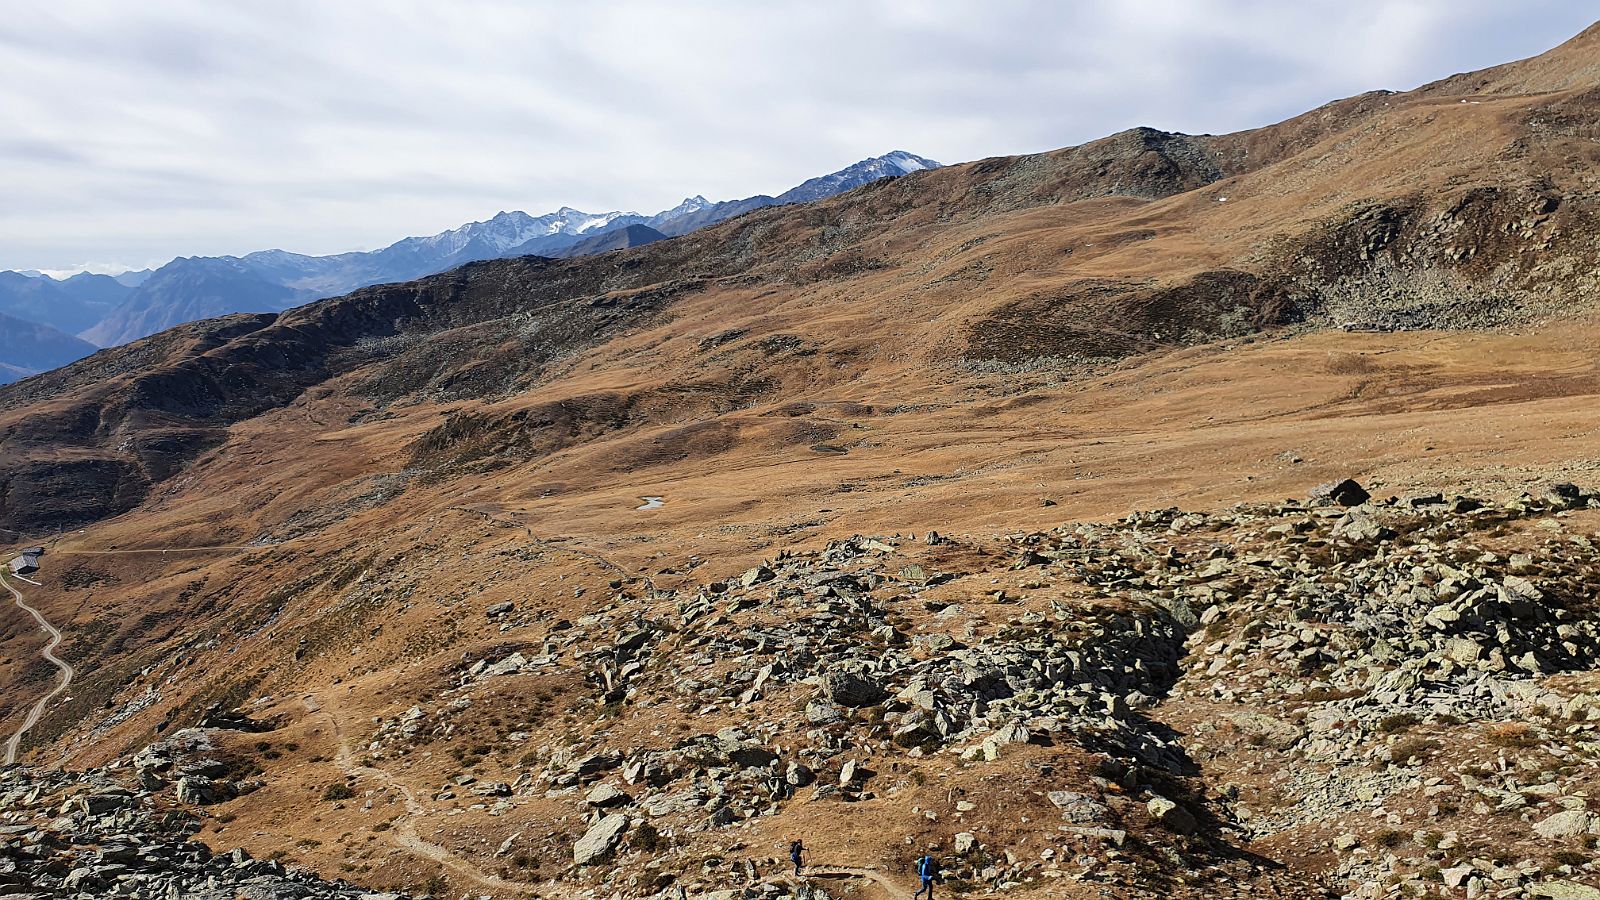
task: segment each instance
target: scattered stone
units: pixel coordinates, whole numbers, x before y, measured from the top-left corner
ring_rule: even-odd
[[[1350,478],[1317,486],[1311,491],[1309,498],[1314,503],[1325,503],[1348,507],[1355,507],[1365,503],[1370,499],[1370,495],[1360,484]]]
[[[1147,809],[1153,818],[1171,830],[1181,834],[1192,834],[1198,828],[1198,823],[1193,814],[1175,802],[1156,795],[1147,802]]]
[[[824,676],[823,681],[824,696],[834,703],[848,707],[857,708],[875,705],[887,698],[888,694],[878,682],[862,674],[855,672],[833,672]]]
[[[327,881],[304,869],[287,868],[275,860],[255,860],[242,850],[215,854],[191,837],[200,830],[200,819],[166,804],[157,805],[149,794],[129,790],[115,779],[127,769],[66,772],[17,766],[0,771],[0,896],[22,900],[35,897],[222,898],[298,898],[302,900],[405,900],[402,894],[374,894],[344,881]],[[185,756],[185,751],[206,743],[201,733],[179,734],[138,754],[149,769]],[[185,776],[176,781],[186,797],[201,789],[200,776]]]
[[[590,790],[585,797],[585,801],[588,805],[598,808],[605,808],[624,805],[632,801],[628,794],[609,784],[600,784]]]

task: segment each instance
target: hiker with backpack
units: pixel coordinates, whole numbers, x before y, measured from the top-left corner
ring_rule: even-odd
[[[802,866],[802,857],[805,849],[801,839],[796,839],[791,842],[790,849],[790,856],[795,868],[795,875],[800,875]]]
[[[933,886],[935,881],[939,876],[939,866],[932,854],[935,847],[930,845],[927,853],[916,861],[916,870],[921,880],[921,886],[913,896],[913,900],[917,900],[925,891],[929,900],[933,900]]]

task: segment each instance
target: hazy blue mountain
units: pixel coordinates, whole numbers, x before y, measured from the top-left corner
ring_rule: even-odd
[[[926,169],[940,168],[940,163],[903,151],[893,151],[882,156],[861,161],[837,172],[812,178],[778,196],[776,200],[779,204],[802,203],[825,199],[882,178],[898,176]]]
[[[106,318],[82,334],[82,338],[101,346],[117,346],[189,321],[240,312],[277,312],[313,299],[305,293],[270,280],[238,258],[181,257],[153,272]]]
[[[566,208],[536,218],[520,211],[502,212],[486,221],[471,223],[436,235],[406,238],[378,251],[313,256],[276,249],[256,252],[240,257],[182,257],[146,276],[113,312],[82,334],[83,338],[112,347],[193,319],[239,312],[275,311],[374,284],[406,281],[479,260],[538,252],[551,255],[620,220],[623,225],[644,217],[619,213],[594,214]]]
[[[475,261],[511,255],[553,254],[591,235],[644,220],[642,216],[615,212],[594,214],[565,207],[537,218],[521,211],[501,212],[487,221],[470,223],[435,235],[406,238],[380,250],[313,257],[281,250],[258,251],[238,259],[243,265],[267,280],[319,296],[331,296],[369,285],[410,280]]]
[[[55,282],[57,289],[87,304],[104,306],[108,310],[116,306],[130,294],[133,288],[122,283],[112,276],[83,272]]]
[[[0,313],[72,334],[91,327],[114,308],[116,302],[89,299],[95,292],[82,290],[84,282],[76,282],[71,288],[46,276],[29,276],[15,272],[0,272]]]
[[[560,257],[574,257],[590,255],[644,245],[665,239],[665,235],[655,229],[641,223],[634,223],[618,228],[612,228],[593,235],[556,253]]]
[[[93,353],[98,348],[86,342],[49,326],[0,314],[0,383],[8,383],[30,375],[56,368]]]
[[[502,212],[484,222],[475,222],[434,236],[409,238],[369,255],[362,263],[367,269],[365,283],[407,280],[458,266],[472,261],[518,255],[553,255],[593,234],[643,221],[644,217],[632,213],[612,212],[595,214],[564,207],[555,212],[536,217],[520,211]]]
[[[679,208],[684,211],[675,215],[670,211],[648,220],[648,224],[669,236],[678,236],[762,207],[814,201],[828,198],[876,180],[939,167],[940,163],[903,151],[894,151],[888,154],[860,161],[842,170],[813,178],[777,196],[759,195],[742,199],[710,203],[702,197],[687,198]]]
[[[648,216],[626,212],[590,213],[567,207],[537,217],[521,211],[503,211],[490,218],[432,235],[405,238],[379,250],[314,256],[277,249],[258,251],[239,257],[183,257],[159,268],[115,276],[77,276],[61,283],[43,279],[28,297],[14,300],[34,313],[11,312],[0,292],[0,311],[48,324],[103,346],[124,343],[194,319],[238,312],[274,311],[370,285],[411,280],[479,260],[524,255],[562,257],[620,249],[686,233],[765,206],[822,199],[880,178],[936,167],[938,163],[900,150],[805,182],[775,197],[763,195],[716,203],[694,195],[673,208]],[[56,319],[34,318],[42,310],[56,310]]]
[[[113,276],[114,280],[126,287],[132,288],[137,287],[155,271],[154,269],[142,269],[144,270],[130,271]]]

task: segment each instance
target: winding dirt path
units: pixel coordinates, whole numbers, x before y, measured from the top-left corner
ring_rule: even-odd
[[[625,579],[630,577],[627,570],[600,553],[582,548],[553,542],[537,537],[533,532],[529,524],[502,517],[486,510],[467,506],[452,506],[453,510],[482,517],[490,522],[506,528],[523,530],[528,540],[534,545],[548,551],[572,555],[593,562]]]
[[[276,544],[264,544],[255,546],[223,546],[122,549],[91,550],[87,549],[54,549],[50,552],[59,555],[111,555],[180,553],[265,550],[277,546]]]
[[[49,702],[64,692],[71,683],[75,674],[74,668],[56,655],[54,651],[62,641],[62,633],[38,611],[26,603],[21,593],[0,575],[0,586],[4,586],[10,593],[16,606],[32,616],[50,638],[47,644],[41,652],[41,656],[59,670],[59,679],[55,688],[37,701],[32,707],[18,730],[10,738],[5,747],[4,764],[14,764],[23,737],[40,719]]]
[[[487,873],[445,847],[425,840],[417,832],[414,820],[426,814],[426,809],[409,787],[386,770],[357,763],[344,730],[342,721],[331,706],[324,706],[315,695],[306,695],[302,701],[308,711],[322,714],[331,724],[337,747],[335,762],[345,774],[374,780],[394,789],[402,798],[407,813],[392,822],[388,835],[396,846],[416,856],[427,859],[483,887],[519,895],[538,894],[545,897],[565,897],[571,894],[555,885],[512,881]],[[859,878],[877,884],[894,900],[910,900],[911,894],[876,869],[829,865],[810,865],[803,868],[801,878],[827,877]],[[786,873],[762,880],[798,881],[795,877]]]
[[[852,877],[868,880],[878,885],[896,900],[911,900],[912,894],[875,869],[859,867],[824,865],[811,865],[802,868],[802,877]]]
[[[435,862],[452,872],[487,888],[519,895],[531,894],[537,889],[548,895],[549,886],[507,880],[483,871],[443,846],[425,840],[417,832],[414,820],[425,814],[426,810],[410,789],[386,770],[358,764],[351,750],[340,719],[331,706],[322,706],[313,695],[304,699],[307,709],[324,715],[331,724],[337,744],[336,764],[347,774],[374,780],[396,790],[402,798],[407,814],[394,820],[388,833],[395,845],[412,854]]]

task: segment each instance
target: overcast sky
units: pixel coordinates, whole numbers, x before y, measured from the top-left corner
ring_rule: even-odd
[[[1536,54],[1581,31],[1596,13],[1593,3],[1574,0],[996,0],[613,0],[518,2],[123,0],[11,0],[0,23],[0,268],[141,267],[180,255],[236,254],[275,246],[311,254],[375,248],[407,235],[433,233],[507,209],[660,210],[694,193],[717,199],[778,192],[805,179],[896,148],[951,162],[1070,146],[1137,124],[1191,132],[1224,132],[1276,121],[1332,99],[1375,88],[1405,89],[1454,73]]]

